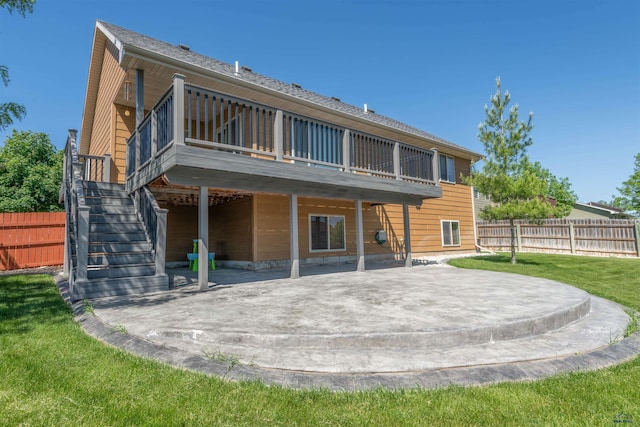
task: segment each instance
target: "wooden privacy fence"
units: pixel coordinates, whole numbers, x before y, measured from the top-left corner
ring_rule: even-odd
[[[579,254],[583,255],[640,257],[640,237],[639,222],[635,220],[595,219],[549,219],[540,224],[531,224],[527,221],[516,221],[516,242],[518,251]],[[488,249],[500,251],[510,251],[511,237],[509,221],[477,221],[477,228],[479,245]]]
[[[0,271],[52,265],[62,265],[64,261],[65,212],[44,212],[42,213],[0,213]]]

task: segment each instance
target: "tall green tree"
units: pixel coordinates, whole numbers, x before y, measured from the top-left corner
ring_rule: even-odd
[[[14,130],[11,136],[7,137],[4,146],[0,147],[0,212],[31,212],[59,211],[63,208],[58,202],[59,190],[62,182],[63,150],[56,151],[47,134],[28,131],[19,132]]]
[[[13,123],[14,119],[21,120],[26,114],[26,108],[23,106],[14,102],[2,102],[0,105],[0,131],[4,130]],[[0,0],[0,7],[7,9],[10,14],[16,11],[25,18],[27,13],[32,13],[35,0]],[[8,67],[4,65],[0,65],[0,77],[5,87],[10,83]]]
[[[482,169],[478,170],[474,167],[470,175],[464,179],[467,184],[472,185],[480,192],[488,196],[495,204],[484,208],[481,212],[481,217],[487,220],[509,220],[511,231],[511,263],[516,264],[516,243],[515,220],[524,219],[532,222],[551,217],[556,212],[547,199],[549,186],[548,181],[540,176],[541,166],[531,163],[527,154],[527,149],[534,142],[530,134],[533,128],[532,119],[534,113],[530,113],[527,122],[519,120],[519,108],[517,104],[507,109],[512,97],[508,91],[502,92],[499,76],[496,80],[497,91],[490,99],[490,105],[485,105],[485,121],[479,125],[478,138],[483,145],[486,155],[483,161]]]
[[[558,178],[547,169],[542,166],[539,162],[534,162],[533,167],[534,171],[546,182],[546,186],[545,194],[555,200],[555,204],[553,216],[557,218],[562,218],[569,215],[577,199],[577,194],[572,190],[570,182],[567,177]]]
[[[640,217],[640,153],[635,155],[634,168],[633,172],[627,180],[622,183],[622,186],[617,188],[620,194],[619,196],[614,196],[611,203],[612,205],[623,209],[628,213],[636,217]]]

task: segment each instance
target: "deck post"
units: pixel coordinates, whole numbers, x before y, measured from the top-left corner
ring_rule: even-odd
[[[208,289],[208,187],[204,186],[199,187],[198,212],[198,281],[200,290],[204,290]]]
[[[357,272],[364,272],[365,270],[364,241],[363,236],[363,227],[362,204],[362,200],[356,200],[356,229],[357,251]]]
[[[408,205],[403,203],[404,235],[405,257],[405,267],[412,267],[412,253],[411,248],[410,225],[410,221]]]
[[[141,142],[140,140],[139,127],[144,119],[144,71],[140,69],[136,69],[136,122],[135,126],[136,140],[136,170],[138,170],[141,164],[140,159]]]
[[[180,144],[184,144],[184,113],[184,86],[185,76],[177,73],[173,75],[173,110],[174,108],[173,114],[174,142]]]
[[[155,259],[155,267],[157,276],[166,274],[165,268],[166,258],[166,225],[168,210],[166,209],[156,209],[157,220],[156,223],[156,236]]]
[[[283,135],[283,111],[278,109],[275,114],[273,128],[273,134],[274,148],[276,161],[283,161],[283,150],[284,146]]]
[[[342,143],[343,157],[343,170],[346,172],[350,172],[350,130],[345,128],[343,135]]]
[[[393,151],[393,156],[394,170],[395,178],[399,180],[401,179],[400,155],[400,147],[399,142],[395,142],[394,144]]]
[[[104,154],[103,165],[103,182],[107,183],[111,182],[111,157],[109,153]]]
[[[432,148],[433,154],[432,164],[433,176],[433,181],[437,184],[439,181],[440,176],[439,167],[439,156],[438,151],[436,148]]]
[[[298,205],[297,194],[290,194],[290,242],[291,278],[295,279],[300,277],[299,270],[299,246],[298,215]]]

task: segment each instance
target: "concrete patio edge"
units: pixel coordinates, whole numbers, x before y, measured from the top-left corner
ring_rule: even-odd
[[[597,370],[628,361],[640,354],[640,331],[606,347],[586,353],[563,357],[531,361],[416,371],[385,373],[317,373],[263,368],[217,361],[207,357],[192,354],[174,347],[160,344],[120,331],[112,325],[107,324],[93,314],[85,312],[85,305],[80,301],[72,304],[74,318],[86,333],[100,341],[136,355],[187,370],[218,376],[223,379],[238,381],[261,381],[268,385],[276,385],[297,389],[328,389],[334,391],[354,391],[381,388],[392,389],[415,388],[429,389],[447,387],[453,385],[464,386],[483,385],[503,382],[530,381],[570,372]],[[62,296],[68,302],[68,284],[64,278],[57,276],[56,282]]]

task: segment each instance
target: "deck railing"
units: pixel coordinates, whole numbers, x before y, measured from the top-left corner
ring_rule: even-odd
[[[175,75],[173,84],[160,100],[150,111],[127,142],[126,165],[127,182],[131,181],[136,172],[174,143],[191,145],[286,162],[304,163],[310,166],[334,168],[338,171],[367,174],[379,177],[417,182],[436,186],[438,175],[437,151],[419,147],[350,129],[224,94],[208,89],[185,83],[183,76]],[[130,186],[129,191],[136,190]]]
[[[84,191],[82,183],[86,169],[77,152],[76,141],[77,131],[70,130],[64,152],[63,172],[64,172],[61,191],[64,201],[66,216],[65,251],[64,274],[68,276],[68,282],[72,292],[75,281],[86,280],[87,276],[88,252],[89,219],[90,208],[85,202]]]
[[[147,187],[142,187],[136,190],[136,195],[135,199],[137,202],[139,215],[145,227],[145,231],[154,251],[154,257],[156,265],[156,274],[165,274],[166,229],[166,221],[168,210],[160,208],[152,194]]]
[[[284,158],[295,161],[301,161],[310,164],[333,167],[344,169],[343,158],[343,136],[345,129],[326,123],[290,113],[283,113],[283,138]]]
[[[110,154],[103,156],[83,155],[77,154],[77,161],[82,164],[81,171],[81,178],[86,181],[107,182],[110,180]]]

